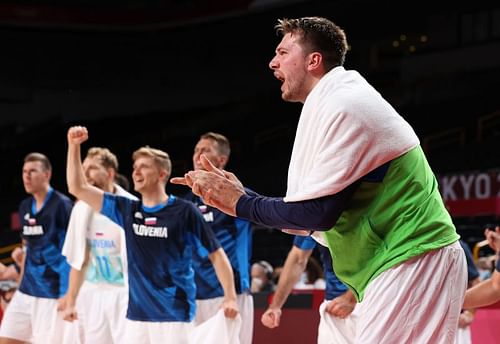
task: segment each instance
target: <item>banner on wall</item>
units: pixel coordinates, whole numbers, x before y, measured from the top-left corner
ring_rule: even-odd
[[[495,169],[484,171],[462,172],[443,175],[438,175],[439,187],[442,196],[449,211],[452,216],[500,216],[500,169]]]

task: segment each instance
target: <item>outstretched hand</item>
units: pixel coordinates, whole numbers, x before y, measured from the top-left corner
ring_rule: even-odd
[[[227,214],[232,216],[236,216],[236,204],[239,199],[245,192],[242,184],[234,174],[217,168],[207,159],[205,155],[202,155],[200,160],[204,170],[190,171],[182,177],[177,177],[170,180],[173,184],[177,184],[189,186],[195,194],[203,198],[204,203],[213,207],[217,208]]]
[[[86,127],[80,126],[72,126],[68,131],[67,135],[67,139],[69,144],[75,144],[79,145],[88,140],[88,132]]]
[[[490,247],[497,253],[499,253],[500,249],[500,227],[496,226],[495,230],[488,228],[484,231],[484,234],[487,240]]]
[[[225,174],[233,176],[237,180],[233,173],[226,172],[220,169],[213,165],[209,159],[208,159],[204,154],[200,156],[200,162],[204,170],[208,172],[213,172],[222,177],[227,178]],[[191,188],[193,187],[193,179],[191,179],[190,174],[192,172],[197,172],[195,171],[190,171],[183,176],[185,177],[175,177],[170,179],[170,182],[174,184],[185,185]]]

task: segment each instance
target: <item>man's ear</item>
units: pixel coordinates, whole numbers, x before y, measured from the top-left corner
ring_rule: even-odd
[[[107,172],[109,177],[112,181],[115,181],[116,177],[116,171],[112,168],[107,168]]]
[[[172,172],[165,170],[167,169],[160,169],[159,177],[160,179],[164,179],[165,180],[165,184],[167,183],[170,177],[170,173]]]
[[[47,170],[43,173],[45,173],[47,181],[51,182],[50,181],[52,176],[52,170]]]
[[[319,68],[322,67],[322,57],[321,53],[317,52],[312,52],[314,53],[310,53],[308,57],[308,64],[307,66],[309,70],[314,70]]]
[[[220,169],[224,169],[229,159],[229,157],[225,155],[223,155],[218,157],[219,159],[219,163]]]

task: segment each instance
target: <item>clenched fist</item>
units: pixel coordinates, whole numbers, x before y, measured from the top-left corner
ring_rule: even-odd
[[[69,145],[70,144],[81,144],[87,140],[88,138],[88,132],[86,127],[80,126],[72,126],[68,131],[67,137]]]

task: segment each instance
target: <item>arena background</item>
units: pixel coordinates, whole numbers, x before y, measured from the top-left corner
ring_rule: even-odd
[[[192,150],[200,134],[209,131],[221,132],[231,140],[233,152],[227,169],[235,172],[247,186],[264,195],[281,196],[285,193],[287,168],[301,105],[281,101],[279,84],[267,67],[279,39],[273,29],[277,18],[320,15],[330,18],[346,30],[350,47],[345,66],[360,71],[415,129],[444,190],[444,195],[459,231],[471,246],[482,239],[483,226],[500,222],[500,9],[499,2],[374,1],[187,0],[183,1],[95,0],[13,0],[0,2],[0,163],[2,174],[0,181],[0,227],[3,246],[20,242],[15,213],[20,200],[26,196],[21,181],[22,158],[30,151],[39,151],[49,155],[54,167],[52,185],[65,193],[66,130],[70,125],[79,124],[89,127],[90,140],[87,146],[107,146],[119,156],[121,173],[131,176],[131,152],[144,144],[168,151],[173,161],[173,176],[180,176],[191,167]],[[291,237],[270,229],[255,228],[253,260],[267,259],[274,265],[281,264],[290,247]],[[168,192],[181,195],[186,189],[169,185]]]

